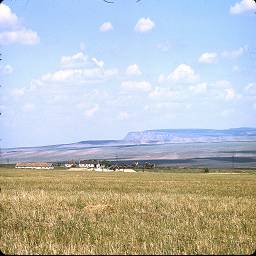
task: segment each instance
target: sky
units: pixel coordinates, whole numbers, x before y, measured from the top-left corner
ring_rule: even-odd
[[[2,60],[0,64],[0,109],[1,113],[0,122],[1,147],[35,146],[75,142],[85,140],[122,139],[127,132],[154,129],[189,128],[203,128],[222,129],[238,127],[256,127],[256,3],[252,0],[227,0],[219,1],[197,0],[193,1],[181,0],[140,0],[114,0],[113,5],[100,0],[43,0],[5,0],[0,6],[0,51]]]

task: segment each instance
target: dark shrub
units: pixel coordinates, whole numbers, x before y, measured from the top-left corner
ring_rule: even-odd
[[[204,172],[207,173],[209,173],[209,168],[204,168]]]

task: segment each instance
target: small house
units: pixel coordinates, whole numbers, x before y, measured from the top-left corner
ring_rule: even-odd
[[[64,164],[65,167],[68,168],[75,167],[76,165],[75,161],[71,160],[73,161],[69,161]]]

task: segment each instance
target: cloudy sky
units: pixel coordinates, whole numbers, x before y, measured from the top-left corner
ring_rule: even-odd
[[[6,0],[0,6],[0,50],[3,59],[0,64],[0,78],[1,88],[0,105],[2,114],[0,122],[1,140],[1,147],[31,146],[73,142],[96,139],[121,139],[130,131],[165,128],[207,128],[256,127],[256,5],[253,0],[210,1],[206,0],[189,1],[185,0],[142,0],[138,3],[134,0],[116,0],[114,4],[108,4],[101,0],[45,1],[29,0]]]

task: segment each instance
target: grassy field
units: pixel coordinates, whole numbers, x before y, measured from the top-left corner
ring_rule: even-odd
[[[256,173],[208,173],[103,173],[59,170],[51,171],[34,171],[0,168],[0,184],[1,188],[0,199],[1,222],[0,233],[0,248],[4,253],[13,254],[252,254],[256,248]]]

